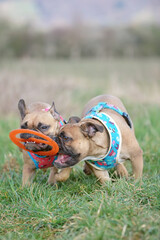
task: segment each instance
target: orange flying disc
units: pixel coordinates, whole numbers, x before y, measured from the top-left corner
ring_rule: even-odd
[[[38,155],[43,155],[47,156],[52,155],[56,155],[58,153],[59,149],[59,147],[57,143],[49,137],[45,135],[44,134],[33,130],[25,129],[17,129],[10,132],[9,136],[13,143],[17,144],[16,145],[24,150],[34,153],[36,153]],[[36,151],[36,152],[26,149],[24,144],[22,144],[28,142],[42,143],[46,144],[52,147],[52,149],[48,151]],[[41,138],[44,138],[42,139],[38,139],[34,137],[28,138],[29,139],[19,138],[18,139],[17,134],[22,134],[20,133],[25,133],[32,134]]]

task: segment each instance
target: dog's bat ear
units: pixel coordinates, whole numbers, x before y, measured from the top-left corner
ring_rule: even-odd
[[[80,122],[81,119],[80,118],[76,116],[73,116],[69,118],[68,123],[76,123]]]
[[[27,113],[27,110],[25,102],[23,99],[20,99],[18,103],[18,107],[21,117],[22,121],[23,120]]]
[[[95,136],[96,132],[103,132],[104,128],[102,125],[91,123],[93,122],[88,122],[84,123],[80,126],[81,130],[84,135],[85,136],[91,138]]]
[[[55,104],[53,101],[52,104],[49,110],[52,115],[56,120],[60,120],[60,116],[58,112],[56,111]]]

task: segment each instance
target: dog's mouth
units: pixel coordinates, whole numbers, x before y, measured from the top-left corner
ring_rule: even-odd
[[[25,148],[28,150],[30,150],[35,152],[40,151],[48,151],[52,149],[52,147],[44,143],[40,143],[32,142],[33,141],[29,142],[31,141],[26,141],[24,144]]]
[[[60,168],[60,169],[63,168],[74,166],[78,161],[78,157],[79,155],[75,157],[71,156],[72,155],[63,154],[59,153],[57,158],[54,162],[55,167]]]
[[[33,141],[28,140],[31,138],[40,139],[44,140],[43,138],[35,136],[36,135],[26,133],[22,133],[21,135],[20,133],[20,137],[26,140],[24,143],[24,145],[26,149],[34,152],[43,151],[48,151],[52,149],[53,148],[49,145],[44,143],[39,143],[35,141],[37,140]]]

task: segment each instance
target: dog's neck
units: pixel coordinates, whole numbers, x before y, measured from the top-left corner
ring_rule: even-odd
[[[117,125],[113,119],[110,116],[103,112],[99,113],[94,113],[86,116],[84,119],[93,119],[98,121],[104,126],[106,131],[105,135],[106,139],[106,145],[105,154],[97,156],[88,156],[82,160],[90,160],[97,161],[102,160],[108,156],[112,152],[114,144],[118,145],[117,151],[118,150],[121,148],[121,133]],[[119,156],[119,152],[117,152],[117,157]]]
[[[96,132],[96,135],[91,138],[89,142],[90,143],[89,150],[95,157],[95,159],[99,158],[103,158],[109,150],[110,144],[110,139],[111,141],[109,134],[108,129],[104,126],[102,122],[101,122],[97,119],[92,119],[94,124],[102,125],[104,128],[103,132]],[[90,120],[86,118],[84,122],[88,122]]]
[[[99,112],[102,110],[102,106],[101,109],[99,106],[95,106],[93,109],[93,111],[89,111],[88,115],[83,118],[86,119],[94,119],[99,121],[105,127],[106,131],[107,134],[108,132],[109,138],[109,147],[110,148],[106,149],[106,154],[102,156],[88,156],[83,159],[96,168],[101,169],[105,169],[114,167],[118,161],[120,153],[121,147],[121,141],[122,139],[120,130],[113,118],[107,114],[103,112]],[[112,110],[115,110],[117,113],[117,109],[116,107],[116,111],[113,106]],[[120,112],[118,113],[123,116]]]

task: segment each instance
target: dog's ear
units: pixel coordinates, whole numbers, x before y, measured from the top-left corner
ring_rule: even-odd
[[[25,102],[23,99],[20,99],[18,103],[18,108],[20,112],[21,118],[23,120],[27,113],[27,110]]]
[[[60,120],[60,116],[58,112],[56,110],[54,102],[52,102],[52,104],[49,110],[52,115],[56,120]]]
[[[80,121],[81,119],[80,118],[76,116],[73,116],[69,118],[68,123],[72,123],[70,124],[75,123],[81,122]]]
[[[95,136],[96,132],[103,132],[104,128],[102,125],[91,123],[93,122],[87,122],[85,123],[84,123],[80,126],[81,130],[81,131],[84,135],[85,136],[91,138]]]

